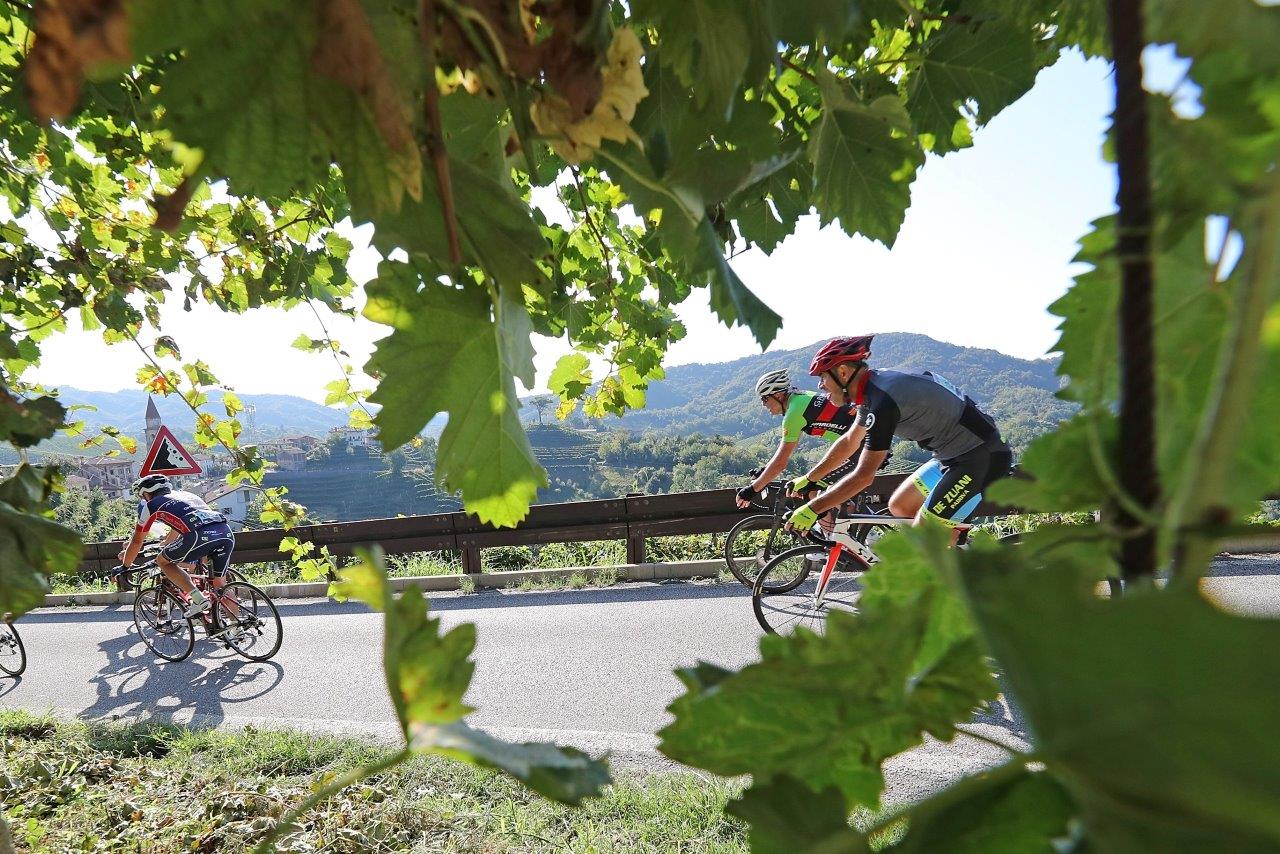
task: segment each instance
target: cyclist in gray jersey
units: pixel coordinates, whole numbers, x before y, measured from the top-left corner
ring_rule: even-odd
[[[1013,458],[993,420],[979,409],[973,401],[946,379],[929,371],[920,374],[873,370],[867,367],[872,336],[833,339],[819,351],[810,367],[834,401],[857,407],[857,417],[853,426],[809,473],[798,479],[799,485],[821,478],[860,445],[862,450],[858,467],[832,487],[791,514],[792,529],[807,530],[818,516],[870,487],[881,459],[889,452],[894,435],[915,441],[934,457],[894,491],[889,507],[895,516],[915,518],[918,525],[927,514],[958,531],[981,501],[981,493],[990,483],[1009,474]]]

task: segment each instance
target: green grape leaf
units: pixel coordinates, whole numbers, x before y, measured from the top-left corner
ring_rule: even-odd
[[[1280,73],[1280,51],[1275,50],[1280,41],[1280,9],[1273,4],[1265,5],[1257,0],[1225,0],[1210,4],[1189,0],[1150,0],[1147,11],[1147,35],[1152,42],[1177,44],[1180,54],[1198,60],[1212,57],[1223,52],[1236,52],[1249,61],[1255,75]]]
[[[380,341],[366,368],[383,378],[369,399],[381,407],[375,418],[380,440],[388,451],[411,440],[437,412],[447,412],[450,418],[439,440],[436,477],[444,489],[462,493],[465,507],[484,521],[499,525],[513,525],[523,518],[539,487],[547,484],[545,473],[537,463],[519,420],[513,377],[532,377],[532,350],[528,343],[529,321],[522,305],[504,298],[499,306],[497,324],[492,317],[494,308],[486,289],[473,284],[458,288],[436,282],[436,273],[410,264],[388,261],[380,265],[378,278],[367,285],[368,301],[364,313],[368,319],[391,326],[394,332]]]
[[[726,812],[749,823],[751,851],[755,854],[800,854],[804,852],[821,852],[825,854],[860,854],[871,850],[861,837],[848,826],[849,810],[839,790],[831,786],[817,793],[801,781],[783,774],[765,784],[752,785],[740,799],[728,803]]]
[[[1044,54],[1039,62],[1046,65],[1057,60],[1060,49],[1076,45],[1089,57],[1109,57],[1110,49],[1106,0],[1073,0],[1069,3],[1058,0],[962,0],[956,12],[973,14],[982,19],[994,14],[999,21],[1044,40],[1050,32],[1053,38],[1045,44],[1053,49]]]
[[[0,482],[0,554],[5,557],[0,563],[0,616],[7,613],[17,616],[43,604],[43,597],[49,590],[48,578],[54,574],[70,574],[76,571],[82,552],[82,544],[76,532],[42,515],[58,476],[55,468],[38,469],[24,463],[8,478]]]
[[[1198,230],[1181,235],[1176,245],[1155,257],[1155,288],[1158,425],[1158,458],[1162,483],[1169,494],[1176,494],[1192,469],[1188,464],[1200,417],[1214,388],[1214,373],[1240,271],[1224,281],[1215,281],[1215,269],[1206,261],[1203,234]],[[1094,264],[1050,310],[1063,317],[1057,349],[1064,354],[1059,370],[1071,379],[1061,394],[1097,411],[1109,409],[1118,398],[1118,332],[1114,319],[1119,297],[1119,272],[1114,255],[1114,220],[1106,218],[1085,238],[1078,260]],[[1062,436],[1050,435],[1036,441],[1026,467],[1038,480],[1041,498],[1027,505],[1047,511],[1084,510],[1101,480],[1097,474],[1084,473],[1078,465],[1064,468],[1077,452],[1090,449],[1083,415]],[[1280,402],[1261,388],[1254,402],[1255,411],[1243,428],[1236,455],[1237,475],[1229,479],[1229,504],[1242,512],[1276,486],[1274,472],[1280,464],[1280,450],[1268,425],[1269,417],[1280,417]],[[1260,376],[1280,363],[1280,341],[1265,333]],[[994,486],[993,498],[1020,503],[1019,484]],[[1053,498],[1070,500],[1069,506],[1049,506]],[[1097,423],[1105,425],[1110,417],[1100,413]]]
[[[549,246],[525,205],[511,191],[509,183],[490,175],[466,160],[450,158],[450,170],[464,260],[481,267],[506,288],[539,283],[546,278],[536,262],[549,253]],[[420,201],[406,200],[398,213],[379,217],[372,243],[385,254],[397,248],[423,255],[440,265],[447,265],[449,260],[448,241],[441,204],[432,175],[426,182],[429,190]]]
[[[591,382],[589,359],[585,354],[575,352],[564,355],[559,359],[548,380],[548,390],[566,400],[581,397],[586,391]]]
[[[740,279],[722,253],[720,241],[710,221],[704,218],[694,230],[685,229],[683,224],[667,233],[678,235],[667,243],[666,248],[683,261],[686,267],[709,283],[711,308],[726,326],[741,324],[749,328],[762,349],[769,347],[781,326],[781,317],[758,298]]]
[[[968,136],[966,127],[957,135],[957,123],[966,124],[969,105],[974,104],[973,117],[981,126],[1032,88],[1037,70],[1031,33],[996,20],[966,27],[948,27],[938,36],[930,41],[917,69],[910,76],[907,106],[918,132],[934,135],[934,151],[941,154],[959,148]]]
[[[502,122],[504,109],[499,101],[469,93],[459,86],[456,90],[440,99],[441,127],[446,147],[453,157],[467,160],[485,175],[500,177],[505,160],[504,146],[509,129]]]
[[[753,199],[733,210],[733,217],[741,236],[767,254],[771,254],[784,239],[794,231],[794,223],[785,223],[779,219],[768,199],[762,197]]]
[[[1070,837],[1068,823],[1075,815],[1074,803],[1066,790],[1049,774],[1028,771],[1022,763],[1012,763],[1003,767],[968,778],[910,810],[907,834],[901,841],[883,850],[899,854],[930,854],[936,852],[1053,851],[1055,839]]]
[[[317,33],[313,7],[284,0],[230,0],[224,3],[188,6],[148,0],[133,18],[133,47],[138,55],[152,55],[182,47],[186,54],[165,71],[159,97],[166,110],[166,122],[180,142],[203,150],[205,167],[230,177],[236,190],[267,196],[288,195],[294,187],[307,186],[323,177],[325,147],[310,118],[321,96],[308,64]]]
[[[833,78],[823,76],[824,111],[816,132],[810,139],[810,153],[814,166],[813,201],[825,226],[837,218],[846,233],[859,233],[892,246],[903,221],[910,197],[910,184],[924,158],[915,137],[902,132],[909,123],[897,96],[885,96],[868,105],[857,102]]]
[[[607,764],[571,747],[562,747],[549,743],[512,743],[493,737],[460,721],[449,725],[413,725],[410,745],[416,750],[438,753],[504,772],[517,779],[539,794],[562,803],[579,804],[584,798],[598,796],[611,781]]]
[[[46,396],[24,399],[15,397],[0,383],[0,441],[7,441],[18,447],[30,447],[53,436],[66,419],[66,409],[54,398]]]
[[[874,806],[883,790],[882,760],[922,743],[924,732],[945,740],[955,735],[954,721],[962,719],[983,699],[996,696],[996,686],[963,605],[942,579],[955,571],[955,553],[947,548],[947,532],[930,527],[885,537],[877,547],[884,559],[868,577],[857,616],[831,611],[824,638],[803,631],[790,638],[766,637],[761,640],[761,661],[731,675],[708,664],[676,672],[688,690],[668,708],[676,720],[661,731],[660,751],[673,759],[724,775],[752,774],[758,785],[785,774],[802,779],[813,789],[838,788],[851,802]]]
[[[1206,601],[1198,589],[1185,585],[1132,589],[1115,601],[1095,597],[1089,570],[1071,552],[1040,551],[1032,567],[1014,550],[980,544],[960,557],[968,598],[986,640],[1003,673],[1007,691],[1025,716],[1036,755],[1051,775],[1067,782],[1081,810],[1084,834],[1092,850],[1122,851],[1273,850],[1280,844],[1280,803],[1273,780],[1280,744],[1257,736],[1257,726],[1280,702],[1280,659],[1266,652],[1280,644],[1280,623],[1228,614]]]
[[[1052,432],[1036,437],[1023,453],[1019,461],[1020,472],[1028,477],[1010,478],[995,482],[987,490],[989,499],[1026,512],[1090,512],[1103,506],[1110,494],[1107,482],[1099,471],[1098,459],[1112,466],[1116,456],[1118,426],[1114,414],[1106,409],[1093,408],[1061,423]]]
[[[733,0],[636,0],[634,10],[636,17],[653,21],[662,35],[662,60],[674,70],[682,83],[693,91],[696,104],[714,115],[727,115],[751,57],[753,38],[743,5]]]
[[[431,616],[420,590],[410,586],[396,599],[388,586],[381,551],[358,552],[359,564],[338,572],[340,581],[332,586],[335,596],[356,598],[384,612],[383,664],[388,687],[407,746],[416,751],[441,754],[505,772],[545,796],[565,803],[576,804],[586,797],[597,796],[610,781],[607,762],[598,761],[577,750],[546,743],[510,744],[469,726],[462,719],[473,710],[462,701],[475,669],[469,655],[474,651],[476,636],[474,624],[462,624],[442,634],[440,619]]]

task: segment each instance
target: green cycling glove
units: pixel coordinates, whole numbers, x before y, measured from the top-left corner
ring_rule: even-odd
[[[817,522],[819,517],[818,513],[813,510],[810,504],[806,503],[793,511],[788,520],[788,527],[797,532],[804,533],[809,531]]]
[[[810,482],[807,477],[802,476],[792,479],[788,484],[788,488],[790,492],[799,493],[809,486]]]

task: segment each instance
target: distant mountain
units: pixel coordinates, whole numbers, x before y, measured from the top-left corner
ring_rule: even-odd
[[[333,427],[347,424],[347,409],[324,406],[297,396],[277,394],[245,394],[237,396],[246,407],[253,407],[255,411],[242,413],[238,416],[247,429],[252,422],[256,433],[266,436],[299,433],[322,435]],[[111,424],[131,435],[140,436],[144,431],[147,394],[137,388],[111,392],[89,391],[64,386],[60,389],[59,400],[68,407],[78,404],[92,405],[96,410],[79,410],[71,414],[71,420],[84,420],[88,431],[96,431],[99,426]],[[164,423],[180,435],[190,436],[195,418],[187,405],[176,396],[165,397],[153,395],[153,399]],[[209,404],[203,409],[225,418],[221,392],[215,391],[209,394]]]
[[[686,435],[695,433],[748,437],[778,430],[780,421],[766,412],[755,393],[756,378],[768,370],[786,368],[799,388],[817,389],[817,379],[808,375],[810,358],[823,341],[808,347],[754,355],[723,363],[682,365],[668,369],[664,380],[650,384],[645,409],[600,421],[604,428],[620,427],[635,432],[649,430]],[[1070,405],[1053,397],[1059,386],[1055,359],[1024,360],[994,350],[962,347],[912,333],[886,333],[875,336],[872,364],[876,367],[909,371],[931,370],[953,381],[999,421],[1014,444],[1026,444],[1022,440],[1047,429],[1071,412]]]

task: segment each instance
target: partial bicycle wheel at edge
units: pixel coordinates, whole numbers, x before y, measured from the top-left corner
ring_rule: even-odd
[[[263,591],[251,584],[241,581],[234,581],[226,584],[221,588],[217,602],[219,623],[223,626],[224,632],[221,639],[238,653],[249,660],[259,662],[272,658],[278,651],[282,643],[283,631],[281,619],[273,602]]]
[[[186,658],[194,649],[195,633],[193,623],[184,613],[184,606],[180,599],[162,585],[153,585],[144,588],[138,593],[133,606],[134,624],[143,642],[154,654],[168,661],[180,661]]]
[[[744,586],[753,587],[757,576],[765,564],[775,555],[803,542],[802,538],[780,527],[774,532],[774,516],[770,514],[760,514],[743,518],[731,528],[725,540],[724,555],[729,570]]]
[[[16,629],[12,624],[0,623],[0,670],[10,676],[19,677],[25,670],[27,660],[24,646]]]
[[[829,579],[820,602],[817,596],[817,589],[829,550],[827,546],[809,545],[788,550],[777,555],[761,570],[752,594],[753,609],[759,625],[770,634],[790,635],[798,628],[803,627],[818,634],[824,634],[827,613],[831,610],[857,611],[857,601],[861,593],[862,566],[850,555],[844,557]]]

